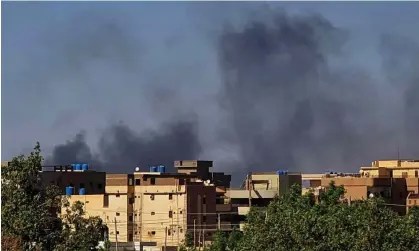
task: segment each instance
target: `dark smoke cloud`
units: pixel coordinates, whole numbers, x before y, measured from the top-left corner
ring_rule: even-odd
[[[58,164],[84,161],[94,163],[100,169],[110,172],[131,172],[136,165],[145,169],[149,166],[162,163],[170,167],[173,160],[182,159],[209,158],[215,160],[216,170],[234,173],[239,181],[247,171],[285,169],[308,172],[322,172],[326,170],[347,171],[357,171],[360,166],[376,159],[397,157],[397,148],[403,149],[401,157],[414,157],[419,154],[417,126],[419,122],[418,103],[418,48],[415,43],[392,36],[383,37],[379,49],[383,59],[383,74],[387,74],[383,82],[373,78],[368,70],[347,63],[348,52],[344,49],[351,37],[348,31],[336,27],[320,15],[289,15],[285,11],[275,12],[269,11],[256,21],[248,18],[245,27],[229,26],[217,36],[217,47],[213,53],[217,54],[221,85],[208,88],[220,88],[222,102],[215,98],[210,103],[204,103],[208,98],[207,92],[198,89],[188,92],[176,88],[183,82],[194,82],[195,78],[188,78],[206,66],[190,63],[181,70],[173,66],[183,59],[175,57],[178,61],[167,68],[155,70],[159,74],[142,78],[143,68],[157,63],[152,61],[143,62],[134,38],[123,32],[123,26],[111,19],[95,19],[93,27],[80,25],[87,21],[71,23],[71,27],[82,31],[76,36],[69,34],[52,40],[51,44],[59,44],[54,50],[61,51],[60,57],[68,59],[59,64],[52,75],[55,79],[81,72],[84,81],[74,83],[82,90],[88,90],[88,97],[95,101],[93,111],[103,111],[107,114],[118,114],[123,108],[114,109],[113,102],[124,102],[123,98],[113,100],[109,93],[122,97],[145,93],[150,104],[145,110],[151,110],[156,117],[150,118],[135,109],[145,108],[133,98],[125,102],[133,109],[127,112],[135,121],[158,120],[153,130],[139,129],[139,123],[130,121],[121,124],[109,123],[96,141],[87,143],[86,134],[77,134],[75,138],[63,144],[56,146],[47,162]],[[106,84],[88,79],[96,74],[91,65],[117,74],[120,78],[102,79]],[[196,112],[199,116],[192,120],[180,115],[186,110]],[[201,131],[205,125],[217,129],[213,131]],[[96,113],[92,112],[88,119],[96,120]],[[60,121],[56,125],[69,125],[68,121]],[[170,45],[174,51],[181,41]],[[188,100],[191,96],[196,97],[195,103]],[[152,83],[146,86],[141,83],[145,80]],[[205,109],[214,103],[216,108]],[[351,52],[360,53],[353,47]],[[118,84],[122,85],[120,89],[114,87]]]
[[[404,113],[403,114],[403,118],[400,122],[404,127],[400,128],[403,135],[406,140],[405,151],[411,155],[418,154],[419,128],[419,45],[410,39],[405,37],[386,35],[381,37],[380,51],[383,58],[383,70],[392,85],[402,93]]]
[[[46,163],[52,164],[89,163],[94,169],[117,173],[121,173],[132,172],[138,165],[144,172],[150,166],[160,164],[166,165],[170,169],[173,165],[173,161],[179,159],[196,159],[199,155],[201,150],[196,133],[197,125],[195,121],[185,121],[172,121],[155,130],[151,130],[145,131],[139,134],[123,123],[112,125],[105,130],[101,136],[98,145],[99,153],[93,153],[87,142],[83,133],[77,134],[74,139],[55,147],[51,157],[46,160]]]
[[[381,92],[387,92],[388,87],[383,83],[379,88],[368,76],[366,72],[344,64],[343,68],[333,66],[332,60],[346,61],[343,55],[339,53],[347,38],[344,32],[320,16],[291,16],[284,13],[279,13],[266,22],[256,21],[250,22],[241,30],[226,30],[221,36],[219,42],[219,55],[223,81],[222,92],[225,98],[222,106],[230,116],[231,131],[236,137],[233,143],[239,146],[241,164],[248,170],[264,169],[269,170],[281,168],[311,172],[330,170],[354,171],[362,164],[378,158],[393,156],[397,149],[394,140],[400,136],[392,133],[404,127],[388,118],[395,118],[394,114],[381,115],[380,110],[385,108]],[[418,106],[407,105],[406,112],[417,113]],[[419,148],[415,146],[416,155]]]

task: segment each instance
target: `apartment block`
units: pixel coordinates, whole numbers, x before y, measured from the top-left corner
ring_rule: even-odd
[[[70,202],[79,201],[84,202],[87,215],[101,217],[108,227],[106,235],[113,244],[118,240],[119,245],[132,250],[152,248],[157,249],[164,247],[168,250],[175,249],[184,240],[187,230],[193,234],[196,246],[202,245],[206,240],[210,240],[213,234],[219,226],[216,211],[217,188],[214,183],[218,183],[223,187],[229,187],[231,176],[220,173],[214,173],[208,172],[213,163],[209,161],[175,161],[175,167],[179,167],[177,173],[167,173],[164,169],[153,169],[148,172],[141,172],[137,171],[130,174],[107,174],[105,190],[103,194],[72,195],[67,197]]]
[[[254,172],[249,174],[243,182],[240,189],[226,189],[223,195],[223,204],[220,204],[221,200],[218,200],[217,211],[221,215],[221,224],[227,226],[230,231],[234,227],[238,227],[243,228],[245,221],[245,217],[249,211],[251,206],[265,207],[277,196],[287,192],[292,185],[297,184],[301,186],[302,181],[302,177],[300,173],[291,173],[279,171],[277,172]],[[222,215],[229,210],[230,214]]]

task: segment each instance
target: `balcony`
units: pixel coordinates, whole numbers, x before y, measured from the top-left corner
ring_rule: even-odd
[[[219,212],[230,212],[232,208],[232,205],[230,204],[216,204],[216,211]]]

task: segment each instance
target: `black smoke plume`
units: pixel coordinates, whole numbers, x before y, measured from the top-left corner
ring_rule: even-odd
[[[419,139],[418,86],[418,48],[415,43],[389,36],[384,36],[378,49],[383,58],[382,80],[374,79],[368,70],[347,63],[348,53],[360,53],[356,48],[344,49],[352,35],[347,31],[337,27],[320,15],[290,15],[283,11],[275,13],[268,12],[262,20],[249,20],[243,27],[225,28],[217,38],[216,51],[221,82],[220,90],[222,102],[215,98],[211,102],[217,104],[217,112],[209,112],[200,103],[193,106],[200,117],[195,121],[174,120],[152,131],[134,131],[132,124],[118,124],[109,126],[99,139],[96,152],[89,147],[82,135],[78,135],[72,140],[56,147],[50,159],[57,162],[91,161],[104,170],[110,172],[129,172],[136,166],[146,167],[159,163],[171,166],[174,159],[206,158],[208,149],[219,149],[220,155],[211,156],[217,169],[235,174],[239,180],[246,171],[286,169],[296,171],[312,172],[335,171],[357,171],[360,166],[376,159],[396,158],[399,148],[402,157],[418,157],[419,148],[416,143]],[[124,62],[118,66],[135,65],[138,58],[127,52],[133,44],[113,39],[118,42],[91,51],[92,55],[85,53],[73,53],[75,57],[70,57],[72,64],[79,65],[91,58],[101,58],[100,53],[112,51],[111,58]],[[204,97],[205,92],[193,93],[178,93],[160,108],[166,116],[173,107],[180,111],[192,107],[176,102],[191,96]],[[214,123],[216,133],[198,130],[202,117],[211,118],[219,122]],[[188,81],[188,75],[193,74],[189,68],[178,73],[179,82]],[[93,43],[75,43],[74,50],[91,48]],[[105,34],[108,29],[118,36],[114,26],[106,26]],[[150,89],[177,89],[168,85]],[[211,146],[204,144],[209,139],[217,140]],[[132,85],[136,91],[141,92],[143,87]],[[229,155],[235,156],[235,160],[225,159]],[[122,50],[111,49],[114,44]]]
[[[87,143],[83,133],[76,134],[75,138],[55,147],[51,157],[46,160],[46,163],[53,164],[89,163],[94,169],[106,171],[112,173],[121,173],[132,172],[136,166],[140,167],[142,171],[146,171],[150,166],[161,164],[166,166],[170,169],[173,165],[173,161],[179,159],[195,159],[199,155],[201,150],[196,133],[196,123],[189,121],[174,121],[164,125],[157,130],[151,130],[138,133],[132,130],[126,125],[122,123],[112,125],[106,129],[101,136],[98,145],[98,152],[94,153]]]
[[[397,81],[412,81],[404,97],[401,90],[396,90],[392,98],[405,100],[407,105],[398,111],[406,111],[405,118],[398,121],[397,108],[386,110],[388,106],[382,93],[388,93],[390,87],[385,83],[379,85],[363,70],[345,64],[345,57],[341,50],[348,38],[345,31],[337,28],[327,20],[318,15],[294,16],[282,12],[269,17],[267,21],[251,21],[242,29],[230,29],[223,32],[219,40],[219,59],[223,80],[222,93],[224,98],[221,105],[230,116],[230,133],[235,135],[235,140],[231,143],[239,146],[241,161],[237,166],[243,166],[248,170],[263,170],[288,169],[297,171],[314,172],[329,170],[347,171],[354,170],[374,159],[394,157],[400,144],[407,147],[407,141],[401,141],[400,130],[417,135],[418,119],[417,79],[398,78]],[[332,62],[337,60],[345,66],[339,68]],[[416,144],[413,152],[417,154],[419,148]]]

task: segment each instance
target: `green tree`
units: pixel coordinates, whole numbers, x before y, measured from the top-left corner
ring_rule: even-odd
[[[77,201],[70,206],[67,201],[63,204],[66,209],[66,213],[62,215],[63,224],[63,228],[62,237],[63,241],[57,246],[56,250],[66,251],[79,250],[79,251],[96,249],[99,243],[103,236],[103,232],[104,228],[102,221],[99,217],[85,217],[85,213],[83,207],[83,202]]]
[[[227,247],[228,240],[225,233],[219,230],[215,232],[213,236],[213,243],[210,245],[209,250],[212,251],[226,251]]]
[[[42,186],[40,172],[43,159],[41,155],[40,145],[37,143],[33,152],[26,157],[23,155],[13,158],[10,165],[2,167],[2,192],[2,205],[1,216],[2,238],[8,241],[4,243],[10,246],[10,250],[61,250],[75,250],[73,251],[91,250],[85,247],[96,247],[98,242],[102,238],[101,231],[103,228],[102,222],[99,218],[91,217],[85,218],[82,205],[79,203],[74,204],[66,213],[64,217],[60,217],[61,206],[62,204],[60,192],[57,186]],[[74,227],[77,231],[69,231],[70,227]],[[72,242],[82,243],[78,246]],[[7,246],[2,249],[8,250]]]
[[[40,154],[40,145],[37,143],[32,153],[27,157],[21,155],[12,159],[11,165],[2,167],[2,211],[1,209],[2,219],[1,223],[2,229],[2,236],[18,237],[22,244],[22,249],[27,250],[45,250],[59,242],[61,235],[61,222],[53,208],[59,208],[60,202],[59,192],[58,188],[52,186],[45,189],[41,189],[39,170],[40,170],[43,158]]]
[[[237,230],[235,226],[231,232],[228,237],[227,244],[228,250],[235,251],[237,250],[238,251],[237,246],[239,242],[240,242],[243,235],[241,231]]]
[[[241,239],[238,243],[237,250],[245,251],[262,250],[288,250],[297,251],[349,250],[353,251],[372,250],[395,251],[419,250],[419,209],[412,209],[407,216],[399,216],[387,206],[381,198],[375,198],[362,201],[357,201],[349,205],[341,200],[345,192],[343,188],[336,186],[332,183],[327,190],[320,193],[318,203],[315,203],[314,194],[301,195],[301,190],[297,187],[292,187],[289,192],[273,200],[266,209],[252,208],[247,217],[247,222]]]

